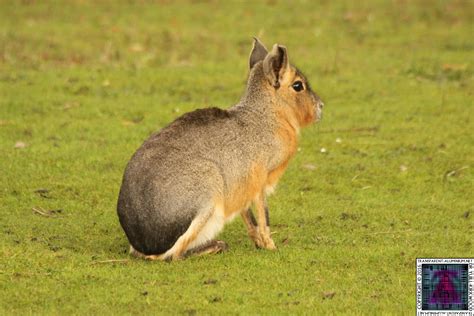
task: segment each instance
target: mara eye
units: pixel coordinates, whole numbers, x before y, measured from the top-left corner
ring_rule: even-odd
[[[301,81],[298,81],[294,82],[292,86],[295,91],[299,92],[303,90],[304,88],[304,86],[302,82]]]

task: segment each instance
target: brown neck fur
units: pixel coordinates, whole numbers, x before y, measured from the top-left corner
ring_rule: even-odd
[[[255,108],[262,107],[262,109],[268,109],[270,104],[272,101],[272,92],[269,88],[271,87],[265,82],[267,81],[264,74],[263,70],[263,66],[262,62],[258,62],[251,70],[248,77],[246,90],[240,101],[241,105],[249,106]]]
[[[239,103],[234,109],[239,112],[246,120],[254,122],[258,125],[258,132],[264,133],[267,132],[271,133],[280,145],[279,160],[287,162],[296,152],[300,123],[299,117],[294,112],[293,108],[275,93],[275,88],[269,84],[264,74],[262,62],[258,62],[251,70],[248,78],[246,90]]]
[[[258,62],[251,70],[247,82],[246,90],[239,103],[240,107],[244,107],[252,112],[257,113],[270,115],[269,119],[272,120],[277,116],[287,121],[295,131],[297,135],[301,124],[301,120],[299,117],[285,101],[276,94],[276,90],[268,82],[264,74],[262,62]]]

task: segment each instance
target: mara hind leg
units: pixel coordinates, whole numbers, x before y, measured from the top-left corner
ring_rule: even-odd
[[[131,245],[130,244],[129,254],[134,257],[142,259],[151,260],[164,260],[163,255],[147,255],[137,250]]]
[[[130,255],[135,257],[138,258],[146,258],[146,255],[137,250],[131,245],[130,244],[129,253]]]
[[[204,244],[193,248],[186,251],[182,256],[183,258],[187,258],[191,256],[199,256],[209,254],[216,254],[224,252],[228,249],[228,245],[224,241],[216,240],[211,240]],[[165,259],[164,255],[146,255],[140,252],[135,249],[130,244],[130,254],[138,258],[149,260],[159,260],[164,261]]]
[[[228,245],[223,241],[217,240],[211,240],[206,243],[186,251],[183,256],[185,258],[192,256],[199,256],[209,254],[216,254],[221,253],[227,250],[228,249]]]
[[[208,242],[222,229],[224,222],[222,215],[223,211],[221,207],[214,205],[213,206],[202,209],[198,214],[184,234],[180,236],[173,246],[163,254],[145,256],[145,259],[152,260],[165,260],[165,261],[181,259],[189,249],[198,249],[200,245],[204,245]],[[212,245],[209,245],[208,251],[211,251]],[[216,247],[221,245],[223,249],[222,243],[219,243]]]
[[[164,261],[165,259],[163,255],[164,254],[148,255],[147,255],[137,250],[131,245],[130,246],[129,254],[134,257],[142,259],[151,260],[157,260]]]

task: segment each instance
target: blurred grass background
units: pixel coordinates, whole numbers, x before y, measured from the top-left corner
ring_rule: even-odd
[[[99,1],[0,1],[0,314],[110,314],[143,313],[190,314],[368,314],[412,314],[415,309],[415,258],[420,257],[473,257],[473,156],[474,3],[470,1],[345,1]],[[269,47],[277,42],[287,46],[291,61],[303,70],[326,105],[323,122],[303,131],[299,151],[269,202],[277,252],[257,251],[252,245],[239,218],[220,235],[230,246],[228,253],[168,264],[129,259],[126,240],[114,211],[124,166],[146,137],[186,111],[209,106],[227,107],[237,102],[244,89],[250,48],[255,34]]]

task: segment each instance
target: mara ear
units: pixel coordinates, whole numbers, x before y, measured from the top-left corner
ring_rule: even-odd
[[[286,47],[281,45],[275,44],[272,49],[272,50],[265,58],[263,62],[263,68],[265,75],[272,86],[277,89],[280,87],[280,82],[289,70],[290,66]]]
[[[266,56],[267,56],[268,52],[264,45],[257,39],[259,38],[254,37],[254,41],[252,50],[249,59],[249,69],[252,69],[255,64],[260,61],[263,61]]]

